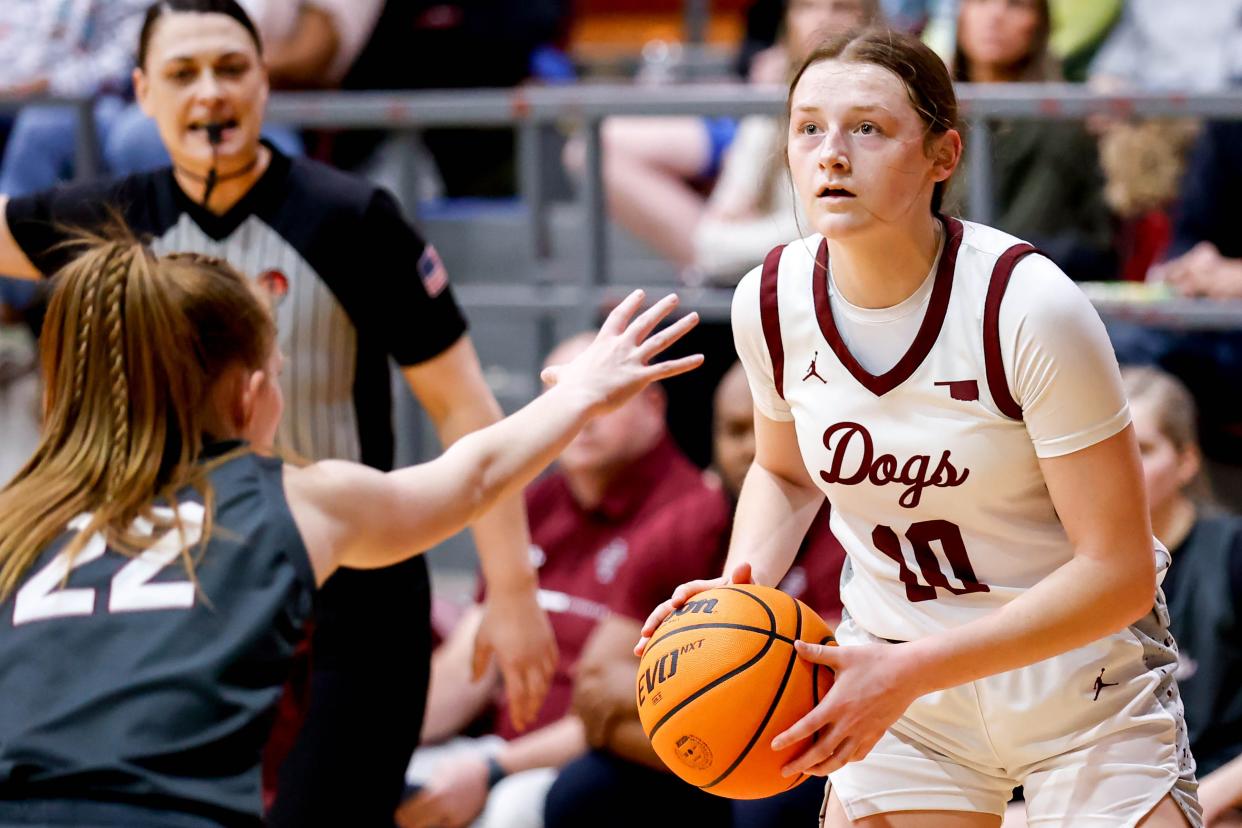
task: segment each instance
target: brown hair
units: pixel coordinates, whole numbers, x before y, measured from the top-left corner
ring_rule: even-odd
[[[257,28],[245,10],[234,0],[160,0],[151,5],[146,11],[140,31],[136,63],[139,68],[145,70],[149,47],[157,21],[166,15],[177,13],[222,14],[234,19],[246,29],[253,41],[257,52],[262,55],[262,42]]]
[[[1179,453],[1189,450],[1200,451],[1197,425],[1198,413],[1194,398],[1184,384],[1173,375],[1152,366],[1124,366],[1121,370],[1122,383],[1126,396],[1132,405],[1139,402],[1150,405],[1156,419],[1156,427],[1172,444]],[[1213,502],[1210,482],[1203,468],[1183,490],[1198,504],[1208,505]]]
[[[790,81],[785,110],[786,122],[790,117],[793,94],[802,75],[811,65],[830,60],[875,65],[888,70],[902,80],[912,105],[926,125],[925,147],[929,147],[934,139],[958,127],[958,106],[953,84],[946,67],[938,55],[915,37],[894,30],[882,29],[869,29],[829,37],[805,59]],[[935,184],[931,204],[931,212],[939,214],[948,180]]]
[[[1062,80],[1060,63],[1050,50],[1049,43],[1051,32],[1051,13],[1048,0],[1033,0],[1039,20],[1029,51],[1011,68],[1016,82],[1047,82]],[[965,2],[959,8],[952,65],[953,79],[960,82],[968,82],[970,73],[969,60],[962,49],[960,17],[964,12]]]
[[[90,536],[103,532],[114,547],[135,554],[153,544],[154,538],[136,534],[130,529],[138,517],[158,528],[182,530],[176,508],[176,494],[191,486],[202,495],[208,517],[201,536],[209,537],[213,498],[201,458],[212,393],[218,380],[230,366],[262,367],[276,338],[273,318],[249,283],[223,260],[186,253],[158,257],[127,233],[119,238],[84,237],[85,250],[56,275],[41,339],[41,360],[45,383],[45,418],[41,439],[31,459],[0,493],[0,601],[9,595],[42,551],[62,533],[72,519],[86,512],[92,517],[66,550],[74,556]],[[157,499],[172,507],[173,518],[162,518],[153,510]],[[188,548],[181,554],[191,578],[193,561]]]

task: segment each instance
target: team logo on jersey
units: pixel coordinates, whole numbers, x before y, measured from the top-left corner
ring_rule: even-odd
[[[531,544],[528,549],[528,558],[531,565],[537,569],[542,567],[547,560],[547,556],[544,550],[539,546],[535,544]]]
[[[955,400],[964,401],[977,401],[979,398],[979,392],[977,380],[961,380],[957,381],[951,381],[933,382],[936,387],[947,387],[951,398]]]
[[[282,271],[275,269],[268,269],[257,276],[256,281],[269,301],[270,308],[278,308],[289,292],[289,281],[287,277]]]
[[[602,584],[609,584],[613,582],[628,556],[628,545],[624,539],[616,538],[598,551],[596,555],[596,574],[598,582]]]
[[[417,264],[417,269],[427,294],[434,299],[448,286],[448,272],[433,245],[427,244]]]
[[[1104,674],[1106,668],[1101,668],[1100,673],[1095,680],[1093,687],[1094,692],[1093,701],[1098,700],[1101,691],[1106,687],[1117,686],[1118,682],[1106,682],[1103,680]]]
[[[819,471],[821,479],[830,484],[857,485],[866,481],[878,486],[895,484],[907,486],[897,501],[904,508],[914,508],[919,505],[924,490],[929,487],[958,487],[966,481],[970,473],[969,469],[958,470],[952,463],[950,450],[943,451],[937,464],[932,471],[930,455],[913,455],[902,464],[893,454],[876,454],[872,437],[862,424],[851,422],[841,422],[831,426],[824,432],[823,443],[831,458],[829,469]],[[850,454],[856,461],[852,468],[846,469]],[[861,450],[849,451],[856,444]]]
[[[802,381],[805,382],[812,378],[818,379],[822,383],[826,384],[826,380],[817,372],[817,362],[818,352],[815,351],[806,373],[802,378]]]

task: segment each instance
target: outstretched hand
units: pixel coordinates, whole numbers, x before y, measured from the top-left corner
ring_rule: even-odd
[[[699,354],[653,364],[652,360],[681,338],[699,322],[698,313],[691,312],[659,331],[654,330],[675,308],[680,300],[675,294],[669,294],[635,318],[645,296],[643,291],[635,290],[613,309],[588,348],[568,363],[545,368],[541,376],[546,385],[570,387],[587,395],[592,415],[617,408],[651,383],[684,373],[701,365],[704,358]]]

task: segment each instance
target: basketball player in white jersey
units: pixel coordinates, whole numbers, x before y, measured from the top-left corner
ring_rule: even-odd
[[[807,60],[789,88],[788,158],[793,180],[815,234],[776,250],[740,283],[733,306],[734,337],[755,397],[756,458],[741,493],[726,573],[735,582],[779,583],[825,493],[833,504],[832,530],[848,551],[838,647],[798,646],[803,657],[835,669],[836,683],[824,701],[771,745],[805,744],[784,770],[830,776],[823,817],[826,826],[997,826],[1014,786],[1024,786],[1031,826],[1199,826],[1201,819],[1173,669],[1177,659],[1156,577],[1169,559],[1150,534],[1139,457],[1115,359],[1102,325],[1084,296],[1053,263],[1006,233],[939,215],[941,192],[961,158],[953,85],[941,60],[914,38],[879,30],[829,40]],[[648,638],[672,607],[724,579],[686,584],[653,613],[642,633]]]

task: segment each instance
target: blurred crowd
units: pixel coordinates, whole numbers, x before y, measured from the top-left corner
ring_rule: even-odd
[[[749,401],[726,353],[706,370],[716,397],[651,391],[597,429],[527,500],[542,586],[567,608],[556,627],[562,660],[552,698],[534,733],[518,734],[507,721],[493,681],[473,686],[466,677],[474,609],[461,619],[441,605],[443,647],[436,659],[426,737],[441,746],[414,759],[402,825],[577,825],[586,809],[626,812],[626,791],[668,780],[634,728],[631,647],[649,596],[667,594],[649,562],[668,550],[691,551],[684,571],[662,573],[667,585],[713,574],[723,558],[732,498],[750,461]],[[1040,247],[1076,280],[1146,283],[1166,295],[1242,301],[1242,121],[1139,117],[1121,111],[1083,121],[998,119],[991,124],[992,224]],[[1070,82],[1106,92],[1216,93],[1242,88],[1242,0],[758,0],[729,6],[738,21],[737,58],[719,62],[717,82],[778,88],[824,34],[883,24],[919,34],[943,56],[958,82],[976,84]],[[1167,590],[1183,652],[1182,691],[1200,770],[1229,769],[1242,750],[1242,524],[1230,512],[1242,505],[1242,330],[1184,331],[1106,320],[1132,396],[1156,533],[1175,554]],[[579,16],[644,5],[560,0],[240,0],[258,27],[274,90],[435,89],[588,82],[601,73],[573,42]],[[686,285],[731,286],[775,245],[808,235],[783,162],[784,128],[775,118],[608,118],[602,132],[606,207],[612,219],[671,265]],[[170,163],[156,127],[132,99],[133,43],[149,0],[5,0],[0,5],[0,98],[23,104],[0,112],[0,193],[16,197],[77,176],[76,100],[91,101],[103,173],[119,175]],[[37,426],[37,379],[28,311],[38,305],[37,289],[0,278],[0,481],[9,478],[28,452]],[[516,191],[512,131],[436,129],[420,138],[435,166],[438,190],[451,197],[510,196]],[[308,131],[268,125],[264,137],[287,154],[305,154],[347,169],[366,170],[385,149],[381,132]],[[694,405],[713,423],[712,472],[702,478],[664,427]],[[818,809],[818,799],[793,798],[769,811],[727,808],[683,787],[670,792],[737,825],[760,825]],[[840,610],[831,575],[795,567],[803,582],[784,584],[831,617]],[[1225,824],[1241,785],[1223,774],[1204,790],[1213,824]],[[584,141],[567,130],[561,156],[570,186],[584,173]],[[947,209],[970,219],[968,159],[954,180]],[[687,497],[705,518],[692,536],[667,510]],[[665,54],[657,73],[649,64],[641,82],[676,83],[680,67]],[[508,745],[508,780],[492,780],[487,759]],[[839,572],[841,552],[827,537],[817,559]],[[619,539],[588,555],[575,547],[574,538]],[[682,482],[664,500],[650,481],[673,475]]]

